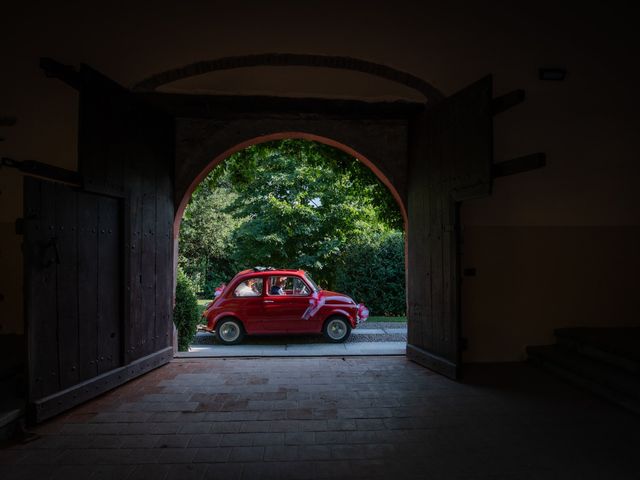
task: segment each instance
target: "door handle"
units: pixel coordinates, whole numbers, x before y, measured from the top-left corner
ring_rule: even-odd
[[[274,301],[272,300],[264,300],[263,303],[274,303]]]

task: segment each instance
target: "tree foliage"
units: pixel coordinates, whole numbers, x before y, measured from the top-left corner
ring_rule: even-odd
[[[233,235],[236,229],[244,222],[244,218],[239,218],[228,212],[227,208],[236,199],[237,195],[232,189],[222,186],[218,186],[213,182],[205,180],[196,189],[182,219],[179,241],[179,264],[187,274],[192,281],[199,293],[204,293],[232,277],[236,272],[236,265],[232,257],[234,250]]]
[[[366,304],[373,314],[387,316],[401,316],[405,314],[405,280],[404,257],[404,238],[402,232],[392,231],[357,242],[352,243],[347,246],[345,257],[346,261],[338,268],[335,286],[338,291],[343,292],[356,299],[366,299]]]
[[[176,292],[175,305],[173,315],[173,321],[176,327],[178,335],[178,349],[181,351],[186,351],[192,342],[197,330],[197,326],[200,319],[200,312],[198,306],[193,284],[183,271],[179,268],[177,273]]]
[[[257,265],[306,269],[323,287],[334,288],[341,284],[347,292],[349,273],[355,260],[379,267],[395,280],[399,278],[402,300],[393,308],[382,302],[379,312],[404,312],[404,264],[401,226],[402,218],[394,199],[370,170],[342,151],[319,143],[300,140],[284,140],[256,145],[236,153],[212,171],[194,193],[183,219],[180,240],[180,264],[206,296],[217,284],[228,279],[239,270]],[[359,286],[353,288],[357,299],[372,303],[374,294]],[[389,250],[393,245],[399,250],[391,254]],[[387,295],[379,290],[376,295]],[[365,292],[369,299],[361,297]]]

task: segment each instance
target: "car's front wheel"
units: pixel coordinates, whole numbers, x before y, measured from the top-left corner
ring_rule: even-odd
[[[349,336],[351,331],[351,327],[346,319],[339,317],[331,317],[324,323],[323,334],[327,340],[334,343],[343,343]]]
[[[230,318],[228,319],[224,319],[219,322],[216,328],[216,335],[220,342],[227,345],[232,345],[241,343],[244,337],[244,331],[242,326],[238,320]]]

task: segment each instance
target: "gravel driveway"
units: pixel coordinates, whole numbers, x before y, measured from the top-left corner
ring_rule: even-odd
[[[366,343],[389,342],[406,342],[407,338],[407,324],[396,322],[377,322],[368,324],[366,323],[353,330],[350,336],[345,343]],[[327,343],[322,335],[275,335],[271,336],[246,336],[242,344],[245,345],[280,345],[284,344],[293,345],[316,344]],[[199,331],[192,345],[221,345],[213,334]]]

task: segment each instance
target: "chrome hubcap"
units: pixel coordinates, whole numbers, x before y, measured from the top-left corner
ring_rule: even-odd
[[[329,336],[334,340],[339,340],[343,338],[346,334],[347,330],[346,326],[343,321],[339,320],[333,320],[329,322],[327,330]]]
[[[237,325],[233,323],[229,322],[230,323],[224,323],[219,330],[221,339],[225,341],[230,342],[234,341],[240,336],[240,331]]]

